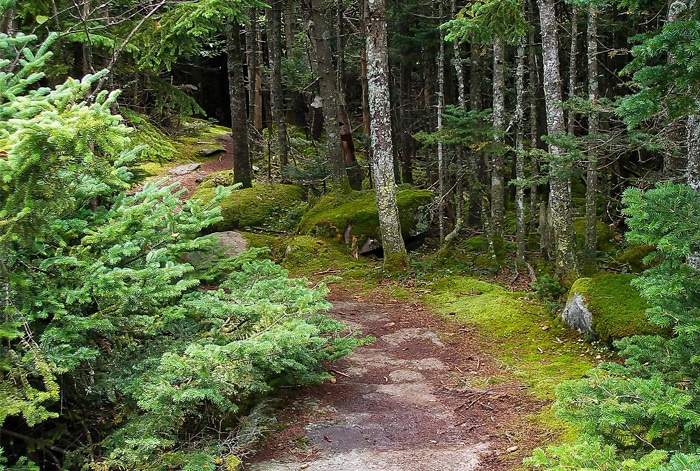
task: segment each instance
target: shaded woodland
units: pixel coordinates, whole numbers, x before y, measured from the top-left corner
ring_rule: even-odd
[[[561,414],[580,426],[580,442],[535,452],[528,465],[548,469],[684,469],[698,466],[700,415],[697,350],[700,153],[699,86],[700,7],[691,1],[600,0],[412,1],[273,0],[268,6],[255,0],[143,1],[0,0],[0,68],[0,280],[5,318],[1,326],[0,434],[18,440],[4,450],[8,469],[25,469],[32,460],[42,469],[228,469],[221,456],[235,456],[237,446],[228,431],[258,398],[282,384],[309,384],[326,379],[321,362],[341,357],[366,340],[341,336],[342,326],[320,314],[327,308],[321,293],[289,280],[285,272],[252,252],[247,258],[187,261],[186,253],[215,251],[214,244],[197,237],[203,229],[221,220],[220,204],[233,189],[218,188],[212,202],[193,200],[181,207],[177,188],[147,183],[135,194],[139,160],[163,161],[177,157],[167,138],[188,134],[187,118],[196,117],[229,126],[234,159],[232,184],[248,189],[264,181],[300,185],[314,198],[375,190],[386,276],[399,276],[412,270],[399,223],[396,187],[432,190],[430,237],[445,252],[477,233],[486,236],[489,268],[534,277],[533,260],[546,261],[551,283],[568,289],[579,277],[604,271],[635,271],[631,264],[613,263],[600,251],[601,230],[611,229],[626,247],[645,247],[644,274],[633,282],[650,304],[650,319],[663,333],[625,338],[616,344],[621,361],[596,367],[584,381],[565,383],[556,402]],[[99,412],[91,415],[80,403],[88,400]],[[216,433],[209,433],[212,417],[220,419]],[[197,424],[183,432],[180,425],[193,419]]]

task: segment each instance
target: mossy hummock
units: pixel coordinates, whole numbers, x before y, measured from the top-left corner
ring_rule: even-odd
[[[649,323],[646,315],[647,303],[630,283],[636,276],[628,274],[601,274],[590,278],[581,278],[575,282],[570,290],[569,301],[578,293],[583,299],[592,316],[592,329],[596,336],[607,342],[625,337],[640,334],[659,334],[659,329]]]
[[[223,220],[211,226],[210,231],[219,231],[250,228],[261,228],[278,231],[293,231],[307,205],[304,200],[305,192],[301,186],[270,183],[258,184],[250,188],[233,191],[229,197],[221,202]],[[209,183],[204,184],[193,194],[192,199],[198,199],[208,201],[214,198],[216,190],[215,185],[217,177],[213,176]],[[225,179],[225,174],[221,177]]]
[[[304,216],[299,227],[299,232],[303,234],[313,234],[338,240],[344,240],[350,244],[352,237],[357,238],[357,243],[361,246],[369,239],[380,240],[379,220],[375,194],[372,189],[360,192],[353,192],[345,194],[332,193],[321,198]],[[428,212],[425,208],[433,201],[434,195],[431,191],[423,190],[405,189],[397,192],[397,203],[403,238],[419,234],[427,230],[429,225]]]

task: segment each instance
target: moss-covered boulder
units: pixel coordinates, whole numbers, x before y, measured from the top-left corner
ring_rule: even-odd
[[[299,227],[300,234],[316,235],[342,241],[348,244],[356,243],[360,253],[367,252],[380,247],[380,235],[378,213],[375,194],[373,190],[360,191],[347,194],[333,193],[322,197],[303,217]],[[405,238],[421,234],[428,229],[430,221],[428,206],[434,199],[434,194],[427,190],[404,189],[397,192],[397,201],[403,237]]]
[[[301,186],[270,183],[258,183],[251,188],[236,190],[226,199],[221,202],[223,220],[208,229],[212,231],[225,231],[234,229],[257,228],[279,231],[291,231],[295,228],[307,206],[304,200],[305,192]],[[192,196],[193,199],[208,201],[214,198],[216,181],[212,179],[210,183],[199,187]]]
[[[629,284],[636,276],[627,274],[603,274],[588,278],[580,278],[573,285],[570,290],[567,304],[562,315],[563,322],[585,334],[608,342],[617,339],[638,334],[649,334],[660,333],[659,329],[648,322],[645,312],[648,306],[645,300],[641,297],[636,289]]]

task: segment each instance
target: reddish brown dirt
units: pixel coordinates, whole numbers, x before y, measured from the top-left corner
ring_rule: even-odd
[[[499,362],[479,349],[471,333],[455,323],[442,321],[418,303],[394,299],[362,299],[343,289],[332,289],[330,299],[334,305],[331,315],[377,340],[329,367],[336,381],[288,394],[287,403],[278,418],[284,430],[270,435],[244,469],[259,471],[276,471],[302,469],[331,471],[368,469],[425,471],[448,470],[510,470],[517,466],[533,447],[532,438],[522,430],[524,416],[541,408],[544,404],[533,402],[525,387],[512,381],[480,389],[468,386],[474,379],[507,376],[499,367]]]
[[[199,169],[191,173],[181,176],[169,176],[171,181],[178,181],[186,191],[182,196],[183,200],[186,199],[193,194],[202,178],[209,174],[233,169],[233,157],[231,147],[232,146],[230,138],[228,139],[220,139],[221,144],[224,144],[226,148],[226,153],[218,155],[212,159],[202,162]]]

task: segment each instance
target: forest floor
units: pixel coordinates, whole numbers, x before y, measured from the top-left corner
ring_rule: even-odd
[[[329,282],[332,316],[348,325],[350,330],[374,337],[376,341],[356,350],[351,355],[327,366],[334,379],[315,387],[283,389],[276,412],[276,427],[244,461],[243,469],[256,471],[311,470],[361,470],[410,471],[471,470],[496,471],[523,469],[521,462],[537,446],[543,446],[560,435],[555,425],[537,423],[537,413],[549,408],[551,400],[542,398],[532,390],[533,385],[519,379],[498,355],[498,345],[484,345],[484,333],[463,323],[458,318],[436,314],[419,301],[420,294],[395,296],[381,282],[353,290],[352,282]],[[229,141],[226,153],[205,161],[193,173],[169,176],[187,190],[183,198],[191,194],[205,174],[233,168]]]
[[[339,286],[331,288],[329,299],[334,306],[330,314],[363,334],[375,337],[376,341],[356,350],[349,356],[329,366],[335,379],[320,386],[288,391],[278,417],[278,431],[269,435],[244,469],[258,471],[275,471],[305,469],[330,471],[375,469],[388,471],[511,470],[518,467],[522,459],[537,445],[525,429],[525,417],[544,406],[527,393],[527,388],[512,378],[494,382],[494,386],[476,389],[471,387],[464,377],[493,377],[505,375],[498,360],[481,350],[469,332],[456,323],[443,320],[420,303],[393,298],[375,290],[361,295]]]

